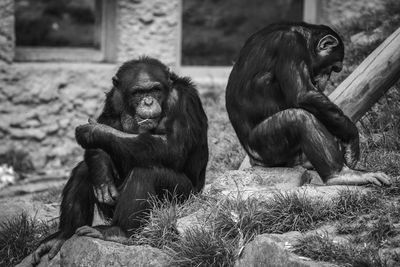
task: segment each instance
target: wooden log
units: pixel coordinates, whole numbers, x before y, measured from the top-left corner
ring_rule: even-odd
[[[358,121],[379,99],[384,93],[400,79],[400,27],[392,34],[377,48],[329,95],[330,99],[342,109],[344,113],[354,121]],[[250,162],[247,155],[239,169],[250,167]]]
[[[391,35],[377,48],[329,95],[330,99],[342,109],[344,113],[354,121],[358,121],[386,91],[398,81],[400,77],[400,27]]]

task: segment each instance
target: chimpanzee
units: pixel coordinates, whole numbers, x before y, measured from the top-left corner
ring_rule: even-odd
[[[71,237],[76,231],[80,235],[84,235],[107,239],[113,236],[128,236],[139,227],[149,208],[148,197],[163,197],[167,194],[173,194],[184,201],[191,193],[201,192],[205,182],[205,171],[208,160],[207,119],[196,89],[188,77],[179,77],[158,60],[147,57],[138,59],[126,62],[121,66],[113,79],[113,89],[106,95],[105,107],[97,122],[90,120],[88,124],[76,127],[76,138],[78,143],[86,149],[85,160],[75,167],[63,191],[62,198],[59,231],[47,238],[33,254],[33,263],[37,264],[42,256],[48,252],[50,258],[55,256],[67,238]],[[111,226],[88,227],[92,224],[94,203],[106,218],[112,218]],[[120,194],[114,207],[111,198],[116,198]]]
[[[328,26],[289,22],[270,25],[252,35],[245,43],[230,75],[226,90],[226,106],[230,120],[241,143],[253,164],[271,167],[292,166],[308,160],[327,185],[359,185],[371,183],[378,185],[390,184],[389,176],[379,172],[367,172],[354,169],[359,157],[359,141],[358,130],[355,125],[342,111],[322,93],[332,72],[341,72],[344,53],[344,44],[338,34]]]

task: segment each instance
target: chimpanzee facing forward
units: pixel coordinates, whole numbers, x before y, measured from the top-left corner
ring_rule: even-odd
[[[161,197],[165,194],[174,194],[183,201],[191,193],[201,192],[205,182],[205,171],[208,160],[207,129],[207,119],[196,90],[188,78],[182,78],[171,72],[158,60],[145,57],[137,60],[128,61],[121,66],[113,79],[113,88],[107,95],[104,109],[97,122],[92,121],[76,128],[76,138],[79,144],[86,149],[85,158],[73,171],[63,191],[59,231],[46,239],[33,255],[33,261],[36,265],[47,251],[50,259],[55,256],[65,241],[75,233],[106,239],[114,235],[128,236],[138,227],[149,208],[148,200],[150,196]],[[93,219],[93,211],[95,202],[104,216],[112,219],[111,226],[89,227]],[[116,206],[111,205],[118,194],[115,187],[119,187],[119,196]]]
[[[360,185],[370,183],[378,185],[390,183],[389,177],[382,173],[365,172],[353,169],[359,158],[359,141],[358,130],[353,122],[334,104],[322,93],[332,72],[340,72],[344,55],[344,45],[338,34],[327,26],[302,23],[282,23],[268,26],[250,37],[243,47],[230,75],[226,90],[226,106],[230,120],[242,145],[249,156],[253,164],[267,166],[291,166],[301,163],[305,155],[326,184]]]

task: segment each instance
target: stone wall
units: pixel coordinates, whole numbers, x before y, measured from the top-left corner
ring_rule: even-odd
[[[148,55],[158,58],[168,65],[176,68],[180,64],[178,51],[180,46],[180,40],[179,36],[180,30],[180,0],[171,0],[167,1],[163,0],[119,0],[117,10],[117,24],[119,44],[118,47],[118,61],[120,62],[143,55]]]
[[[81,159],[82,151],[76,144],[74,137],[74,130],[77,125],[85,123],[89,117],[96,117],[102,109],[105,97],[104,93],[111,89],[111,78],[116,70],[116,66],[107,64],[35,63],[12,64],[7,69],[3,69],[0,74],[0,155],[12,149],[25,151],[29,154],[36,170],[64,167],[70,167]]]

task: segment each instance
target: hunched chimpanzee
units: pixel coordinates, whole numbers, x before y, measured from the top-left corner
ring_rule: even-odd
[[[90,120],[88,124],[77,127],[76,138],[79,144],[86,149],[85,160],[75,167],[62,193],[62,198],[59,231],[45,239],[33,255],[33,263],[37,264],[42,256],[47,253],[50,259],[55,256],[67,238],[71,237],[74,233],[106,239],[114,235],[128,236],[139,227],[149,208],[148,197],[162,197],[166,194],[173,194],[184,201],[191,193],[201,192],[205,182],[205,171],[208,160],[207,127],[207,119],[197,92],[189,78],[179,77],[158,60],[146,57],[136,60],[128,61],[121,66],[113,79],[113,87],[106,97],[105,106],[97,122]],[[92,223],[95,203],[104,217],[113,219],[110,226],[89,227]],[[119,196],[115,206],[111,204]]]
[[[359,185],[370,183],[378,185],[390,183],[389,176],[379,172],[367,172],[354,169],[359,157],[359,141],[358,130],[353,122],[334,104],[322,93],[332,72],[341,72],[344,53],[343,41],[337,33],[327,26],[302,23],[282,23],[270,25],[254,34],[246,41],[242,49],[230,75],[226,90],[226,106],[230,120],[240,141],[250,158],[252,164],[272,167],[277,166],[294,166],[308,159],[325,183],[330,185],[334,184]]]

